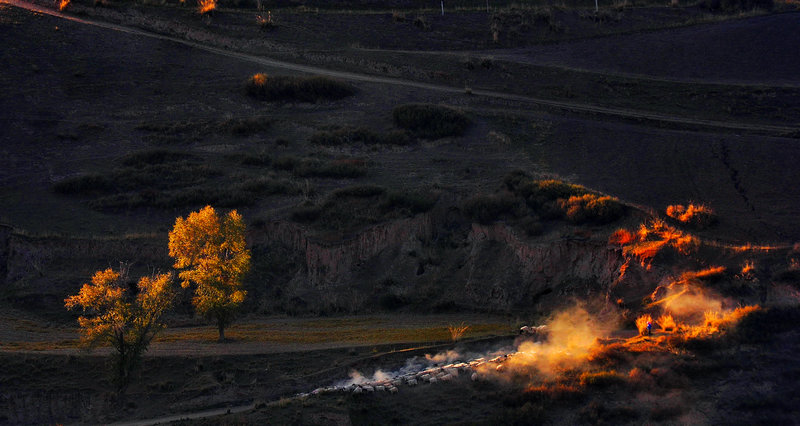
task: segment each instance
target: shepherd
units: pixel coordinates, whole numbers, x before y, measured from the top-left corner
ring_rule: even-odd
[[[647,334],[648,336],[652,334],[651,333],[652,325],[650,321],[648,321],[647,326]]]

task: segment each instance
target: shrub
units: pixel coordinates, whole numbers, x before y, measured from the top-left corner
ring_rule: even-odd
[[[531,179],[530,175],[524,171],[519,169],[513,171],[509,173],[503,178],[503,182],[507,190],[516,193],[518,189],[521,185],[530,181]]]
[[[142,151],[125,155],[121,160],[122,165],[132,167],[144,167],[153,164],[161,164],[180,161],[191,158],[193,157],[188,154],[174,151],[159,149],[154,150]]]
[[[295,171],[295,174],[299,176],[310,176],[336,178],[357,178],[366,175],[367,171],[366,162],[361,159],[353,159],[346,158],[325,162],[327,163],[318,164],[314,167],[305,168],[302,163],[300,169]]]
[[[400,131],[393,131],[386,134],[379,134],[364,128],[352,128],[346,127],[330,131],[324,131],[318,132],[312,135],[309,141],[313,144],[329,146],[337,146],[361,143],[368,145],[384,144],[385,145],[409,145],[412,141],[406,132]]]
[[[107,192],[113,190],[114,186],[111,180],[106,176],[95,174],[91,174],[72,178],[68,178],[58,182],[54,186],[55,192],[62,194],[90,194]]]
[[[647,332],[647,324],[652,322],[652,318],[650,314],[645,314],[638,317],[635,321],[638,330],[640,335],[645,335]]]
[[[337,189],[330,194],[330,198],[334,199],[339,198],[346,198],[350,197],[361,198],[365,198],[383,195],[386,191],[386,189],[382,187],[374,185],[362,185],[358,186],[353,186]]]
[[[244,155],[240,157],[240,162],[242,165],[253,166],[268,166],[272,163],[272,159],[269,155],[265,153],[260,154]]]
[[[261,72],[252,76],[246,83],[246,93],[251,96],[262,100],[271,101],[290,100],[308,102],[316,102],[324,100],[338,100],[353,95],[356,91],[351,85],[328,77],[320,76],[305,77],[289,76],[269,76]]]
[[[198,0],[198,13],[202,15],[208,14],[213,12],[216,8],[217,4],[217,0]]]
[[[327,161],[314,158],[300,158],[292,156],[284,156],[276,159],[272,161],[272,166],[277,170],[291,171],[295,176],[302,177],[343,178],[355,178],[363,176],[367,173],[367,168],[366,161],[360,159],[344,158]]]
[[[580,375],[580,383],[582,386],[605,387],[613,385],[620,384],[625,382],[625,377],[613,370],[609,371],[593,372],[585,372]]]
[[[588,193],[588,190],[582,186],[568,183],[558,180],[551,179],[541,180],[533,180],[525,181],[520,179],[520,182],[516,184],[515,194],[522,197],[530,207],[535,209],[540,207],[550,201],[554,201],[560,199],[567,199],[573,196],[579,196]]]
[[[623,246],[628,245],[636,241],[636,237],[634,233],[625,229],[617,229],[609,238],[609,244]]]
[[[522,228],[528,236],[537,236],[542,234],[544,228],[541,222],[535,217],[528,216],[523,218],[520,224]]]
[[[664,314],[658,318],[657,323],[663,331],[674,331],[677,329],[677,325],[672,315],[668,314]]]
[[[386,194],[385,200],[382,202],[381,207],[384,211],[397,210],[408,210],[412,215],[429,211],[435,204],[438,199],[438,194],[418,191],[407,191],[403,192],[393,191]]]
[[[418,28],[420,29],[427,30],[430,28],[430,24],[424,16],[416,16],[414,20],[413,21],[413,25]]]
[[[392,294],[385,294],[380,297],[378,302],[381,307],[386,310],[396,310],[401,308],[409,303],[405,299],[399,296]]]
[[[697,229],[705,229],[717,222],[717,217],[711,208],[702,204],[690,204],[688,206],[680,205],[671,205],[667,207],[666,214],[670,217],[680,222],[691,226]]]
[[[567,199],[563,199],[559,201],[559,205],[564,211],[568,219],[573,222],[578,224],[587,222],[602,223],[608,223],[617,220],[623,215],[624,211],[622,204],[615,198],[608,196],[601,196],[594,194],[585,194],[580,196],[572,196]]]
[[[756,9],[760,9],[771,10],[774,6],[774,0],[704,0],[701,4],[711,10],[720,10],[726,12],[747,12]]]
[[[308,223],[313,222],[319,218],[323,210],[318,206],[308,203],[295,208],[292,212],[291,215],[292,220],[297,222],[304,223]]]
[[[463,207],[466,215],[473,220],[483,224],[489,224],[497,220],[502,216],[506,215],[515,217],[518,204],[514,198],[508,195],[477,195],[465,201]]]
[[[395,124],[399,127],[410,131],[420,137],[431,139],[436,139],[451,136],[462,136],[470,124],[469,118],[462,112],[456,109],[444,106],[429,104],[407,104],[395,107],[393,111],[393,117]]]

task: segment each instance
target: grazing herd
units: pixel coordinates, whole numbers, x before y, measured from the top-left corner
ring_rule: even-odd
[[[473,381],[479,380],[482,375],[478,372],[491,371],[503,372],[504,362],[515,355],[514,351],[490,358],[482,357],[466,362],[451,363],[444,365],[424,363],[420,364],[412,363],[394,373],[386,374],[376,374],[372,380],[361,377],[357,380],[351,380],[325,387],[318,388],[308,393],[301,393],[296,396],[302,398],[314,395],[337,393],[367,394],[376,393],[383,393],[396,394],[401,387],[452,381],[460,377],[468,377]],[[537,341],[547,340],[547,326],[525,326],[520,329],[520,334],[533,337]]]

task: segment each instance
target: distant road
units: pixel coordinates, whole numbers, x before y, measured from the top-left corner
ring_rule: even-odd
[[[312,74],[328,76],[344,80],[391,85],[408,87],[453,94],[466,94],[463,88],[419,82],[415,81],[335,70],[283,61],[224,49],[131,27],[68,15],[61,12],[22,0],[0,0],[0,4],[4,3],[31,11],[49,15],[79,23],[135,35],[174,42],[220,55],[270,67]],[[733,121],[716,121],[674,116],[644,111],[600,106],[582,103],[558,101],[488,90],[473,89],[471,95],[526,103],[576,112],[597,114],[628,119],[645,120],[715,129],[737,130],[781,135],[800,131],[800,127],[795,127],[760,124],[751,124]]]

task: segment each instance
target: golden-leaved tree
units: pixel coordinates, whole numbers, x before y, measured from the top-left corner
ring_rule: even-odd
[[[219,341],[225,341],[224,330],[233,320],[247,293],[241,289],[243,276],[248,272],[250,265],[250,251],[246,248],[245,235],[245,227],[242,217],[234,210],[221,218],[211,206],[207,206],[201,210],[190,214],[185,218],[179,217],[169,235],[169,255],[175,259],[174,267],[180,270],[181,285],[186,288],[195,283],[195,294],[193,298],[193,304],[198,313],[216,321],[219,332]]]
[[[172,274],[162,274],[141,278],[138,283],[136,295],[131,295],[126,286],[126,273],[124,267],[121,273],[110,269],[95,272],[90,283],[84,283],[78,294],[65,298],[65,306],[69,309],[81,307],[84,315],[79,317],[83,343],[91,347],[101,344],[110,344],[114,350],[112,354],[113,366],[113,379],[119,393],[123,393],[129,384],[133,373],[154,336],[165,327],[161,319],[163,315],[172,305],[175,295],[172,286]]]

